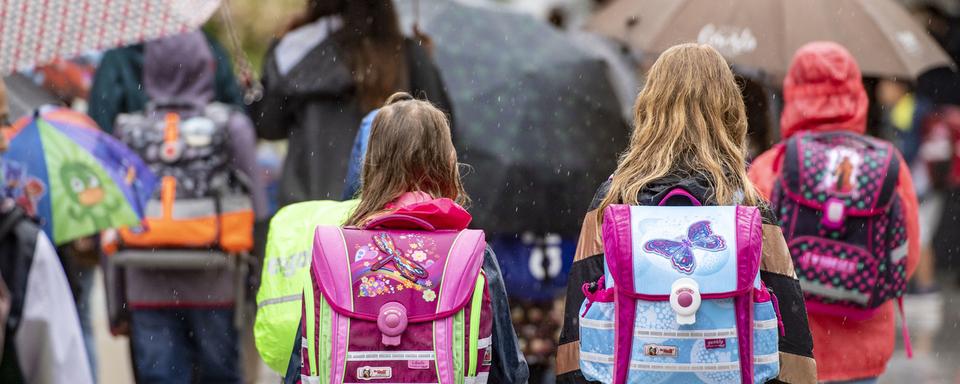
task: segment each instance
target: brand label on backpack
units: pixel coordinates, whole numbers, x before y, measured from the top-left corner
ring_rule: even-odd
[[[706,349],[721,349],[726,348],[726,339],[706,339],[704,343]]]
[[[810,252],[804,252],[798,259],[800,265],[804,268],[817,268],[840,272],[843,274],[854,274],[857,270],[857,263],[852,260],[844,260],[836,257]]]
[[[424,370],[430,368],[430,361],[428,360],[411,360],[407,362],[407,367],[410,369]]]
[[[361,380],[371,380],[390,379],[392,376],[392,367],[376,367],[364,366],[357,369],[357,378]]]
[[[648,356],[671,357],[677,357],[678,353],[678,350],[676,346],[663,345],[649,344],[645,344],[643,347],[644,354]]]

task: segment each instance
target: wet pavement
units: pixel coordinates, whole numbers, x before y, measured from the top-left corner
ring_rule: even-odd
[[[960,291],[955,284],[956,279],[945,276],[939,281],[949,281],[939,298],[934,295],[909,295],[905,297],[905,308],[914,354],[913,359],[908,359],[903,349],[902,338],[898,337],[898,348],[890,362],[887,371],[881,378],[880,384],[931,384],[935,383],[960,384]]]

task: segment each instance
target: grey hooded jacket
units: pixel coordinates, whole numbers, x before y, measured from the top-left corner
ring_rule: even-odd
[[[186,116],[199,113],[203,106],[213,101],[216,67],[215,58],[204,35],[198,31],[152,41],[144,45],[143,83],[148,98],[152,101],[175,101],[179,104],[196,105],[196,110],[178,108],[177,113]],[[232,267],[202,269],[172,270],[137,268],[126,268],[127,300],[132,308],[150,308],[189,307],[194,308],[233,307],[237,281]],[[258,219],[264,218],[266,211],[266,200],[264,188],[259,181],[255,153],[256,139],[252,122],[238,109],[231,117],[228,125],[232,160],[232,165],[252,181],[251,194],[255,213]],[[174,250],[155,250],[161,258],[163,252],[178,252]]]

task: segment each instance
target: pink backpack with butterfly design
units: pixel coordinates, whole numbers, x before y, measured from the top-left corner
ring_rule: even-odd
[[[304,292],[302,371],[301,381],[305,383],[485,383],[491,367],[492,355],[492,309],[485,276],[481,270],[486,246],[484,232],[477,230],[439,229],[425,219],[409,215],[392,214],[375,219],[363,228],[318,227],[315,234],[310,284]]]
[[[775,298],[758,276],[762,246],[761,217],[757,207],[735,206],[704,206],[685,190],[678,188],[669,192],[660,205],[675,197],[689,200],[692,206],[646,206],[610,205],[604,211],[602,226],[605,274],[597,283],[584,285],[585,300],[580,309],[580,368],[586,379],[607,384],[674,383],[764,383],[779,375],[778,340],[782,329]]]

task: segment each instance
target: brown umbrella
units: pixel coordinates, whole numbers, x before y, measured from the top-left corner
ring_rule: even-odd
[[[619,0],[599,11],[588,23],[589,30],[629,43],[633,48],[648,52],[660,52],[678,43],[695,42],[710,44],[719,50],[731,63],[760,70],[776,76],[785,74],[794,52],[805,43],[822,40],[835,41],[845,46],[857,59],[864,73],[869,75],[912,78],[931,68],[952,65],[951,60],[921,26],[917,24],[903,8],[892,0]]]

